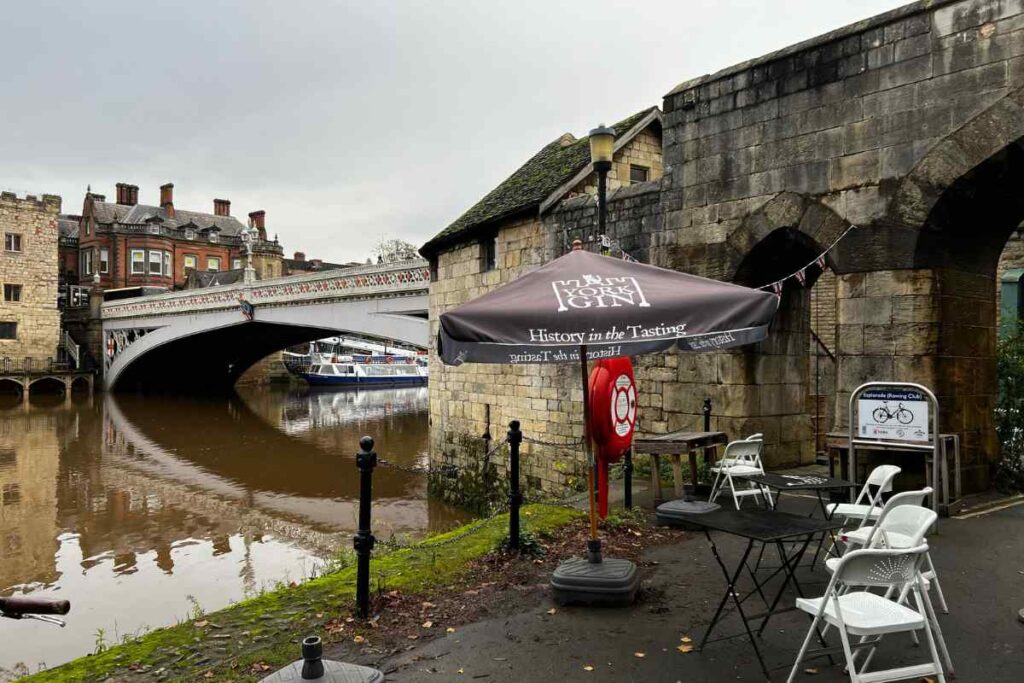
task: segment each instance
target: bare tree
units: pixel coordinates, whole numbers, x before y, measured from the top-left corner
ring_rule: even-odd
[[[410,243],[400,239],[382,239],[378,243],[374,250],[374,260],[378,263],[389,263],[414,259],[419,258],[418,250],[416,246]]]

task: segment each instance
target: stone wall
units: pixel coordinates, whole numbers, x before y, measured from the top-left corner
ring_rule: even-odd
[[[60,197],[45,194],[40,201],[31,196],[19,200],[13,193],[5,192],[0,195],[0,236],[5,240],[0,246],[0,322],[16,322],[16,339],[0,339],[0,357],[8,357],[18,362],[31,357],[34,365],[46,363],[49,358],[56,358],[60,331],[60,318],[57,305],[58,269],[58,232],[57,219],[61,204]],[[2,285],[21,285],[20,301],[5,301]],[[20,236],[21,251],[6,250],[7,234]]]

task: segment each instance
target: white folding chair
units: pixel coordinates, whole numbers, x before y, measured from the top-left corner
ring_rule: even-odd
[[[751,482],[747,482],[748,488],[737,489],[732,475],[755,474],[763,474],[764,470],[760,455],[763,445],[762,434],[754,434],[741,441],[735,441],[728,444],[722,458],[710,469],[715,476],[709,501],[713,503],[726,487],[730,490],[736,509],[740,509],[740,499],[746,496],[762,496],[762,488]],[[770,507],[772,504],[771,492],[766,489],[764,494]]]
[[[918,547],[925,543],[924,538],[937,521],[937,512],[922,506],[924,498],[932,493],[930,486],[922,490],[898,494],[889,500],[877,524],[872,527],[863,527],[852,533],[862,536],[868,532],[862,544],[869,548],[906,549]],[[923,598],[928,617],[949,673],[953,675],[953,664],[930,599],[930,585],[935,585],[943,610],[948,612],[930,557],[930,550],[925,550],[921,568],[924,589]],[[906,602],[908,587],[904,587],[900,592],[890,588],[885,597],[890,598],[899,592],[898,603]],[[834,573],[839,565],[841,558],[831,558],[826,561],[826,568]],[[870,662],[873,651],[868,656],[865,666]]]
[[[875,524],[870,526],[862,525],[850,531],[840,531],[838,537],[848,548],[861,547],[898,547],[903,548],[914,547],[920,543],[903,542],[896,546],[890,546],[874,542],[876,534],[880,529],[887,516],[898,506],[921,506],[925,498],[932,493],[932,487],[926,487],[922,490],[902,492],[894,495],[884,504]],[[890,533],[901,533],[889,527]]]
[[[854,503],[832,503],[826,509],[830,517],[840,516],[850,520],[860,520],[859,526],[864,526],[867,521],[877,519],[880,515],[883,508],[883,495],[892,491],[894,477],[901,472],[901,468],[891,465],[882,465],[873,469]]]
[[[920,570],[928,545],[922,544],[912,549],[865,549],[852,551],[840,558],[824,595],[818,598],[797,598],[796,607],[814,617],[788,679],[788,683],[794,682],[812,638],[816,636],[819,623],[824,621],[838,629],[851,683],[879,683],[932,676],[940,683],[946,682],[922,595],[924,588]],[[894,633],[915,632],[924,629],[931,660],[926,663],[870,672],[866,670],[871,658],[858,670],[853,652],[866,648],[874,649],[883,636]],[[900,592],[909,584],[918,610],[868,590],[840,593],[841,587],[879,587]],[[860,643],[851,644],[850,635],[863,637]]]

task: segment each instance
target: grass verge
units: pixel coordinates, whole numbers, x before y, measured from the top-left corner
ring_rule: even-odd
[[[181,680],[256,681],[298,657],[297,641],[306,635],[317,632],[329,644],[333,639],[329,625],[353,613],[356,569],[353,565],[299,585],[279,589],[184,623],[153,631],[131,641],[20,680],[33,683],[121,680]],[[475,532],[464,536],[467,526],[426,539],[412,547],[376,555],[371,563],[371,590],[432,595],[463,577],[473,561],[495,551],[507,536],[508,518],[505,514],[483,522],[470,523]],[[581,517],[581,512],[557,506],[531,505],[523,508],[523,531],[535,534],[549,534]],[[350,631],[336,640],[353,637]],[[69,628],[74,628],[72,611]]]

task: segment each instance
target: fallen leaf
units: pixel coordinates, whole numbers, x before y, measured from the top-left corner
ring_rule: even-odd
[[[594,667],[591,665],[584,665],[583,668],[586,671],[590,672],[594,671]]]
[[[347,617],[345,620],[346,623],[352,623],[354,622],[354,618],[352,617]]]
[[[420,637],[419,636],[415,634],[411,634],[407,636],[407,639],[412,640],[416,640]]]
[[[323,613],[316,613],[315,615],[317,619],[323,618]]]
[[[433,622],[429,620],[424,622],[423,621],[422,627],[428,629],[432,627],[433,626]]]
[[[366,642],[366,640],[363,636],[359,635],[357,635],[353,638],[353,642],[359,644]]]
[[[201,628],[207,626],[208,622],[208,620],[199,620],[201,621],[196,621],[194,625],[199,628]]]
[[[643,658],[647,655],[643,652],[638,651],[633,653],[635,657],[639,658]]]
[[[435,604],[428,601],[424,601],[423,603],[422,601],[422,607],[425,608],[432,608],[437,606]]]
[[[693,645],[684,643],[680,645],[675,648],[680,652],[685,654],[693,651],[694,647]]]
[[[557,609],[556,608],[552,608],[546,611],[548,615],[553,615],[557,613]]]
[[[804,673],[813,675],[818,673],[818,669],[809,667],[810,668],[805,668]]]
[[[204,678],[209,679],[211,679],[215,677],[215,675],[212,671],[208,671],[204,673]]]
[[[464,669],[463,668],[459,668],[457,671],[458,674],[462,674],[464,673]]]
[[[448,627],[447,629],[446,627],[446,633],[455,633],[456,629],[452,627]]]
[[[691,643],[692,641],[690,637],[685,635],[680,637],[681,642],[686,643]]]

